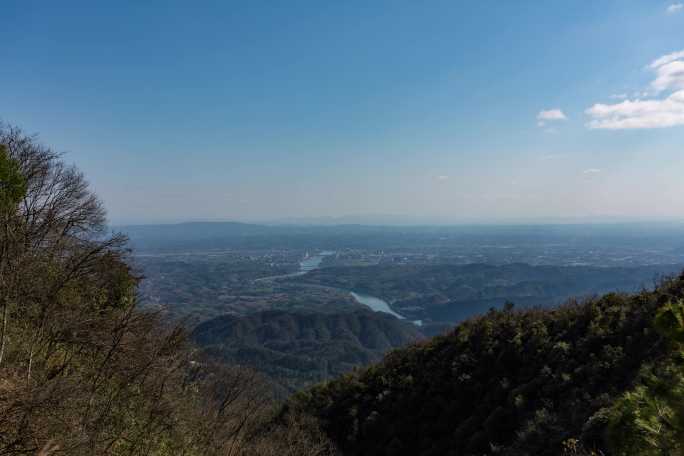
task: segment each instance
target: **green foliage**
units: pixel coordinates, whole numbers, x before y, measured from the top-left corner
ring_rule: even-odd
[[[678,454],[684,435],[682,425],[682,409],[684,394],[684,379],[682,370],[669,366],[665,369],[658,369],[658,376],[652,368],[644,373],[639,385],[624,394],[612,408],[608,435],[610,446],[614,453],[620,455],[651,455]]]
[[[491,311],[484,316],[463,322],[448,335],[392,352],[380,364],[300,393],[290,401],[289,408],[314,415],[337,444],[349,455],[376,454],[464,455],[501,454],[512,455],[609,454],[605,439],[608,428],[619,429],[631,437],[639,434],[634,428],[625,427],[633,410],[646,407],[658,411],[674,428],[679,418],[671,401],[681,393],[681,380],[678,364],[665,370],[660,366],[652,374],[653,388],[632,393],[624,403],[622,397],[641,379],[655,360],[670,356],[672,348],[653,327],[653,317],[668,298],[684,296],[684,277],[663,283],[657,290],[633,295],[611,294],[581,303],[570,303],[553,310],[519,310]],[[669,445],[679,437],[676,430],[662,436]],[[655,425],[651,418],[635,423],[644,429]],[[615,420],[614,405],[625,412],[623,421]],[[662,403],[670,404],[671,412],[664,409]]]
[[[670,342],[673,351],[658,362],[644,366],[635,387],[624,394],[611,409],[608,436],[611,448],[616,455],[647,455],[680,454],[684,449],[684,351],[682,345],[684,341],[684,301],[678,299],[669,301],[658,309],[654,321],[654,327]]]
[[[26,193],[26,180],[20,171],[18,163],[10,157],[5,146],[0,143],[0,209],[7,210],[15,207],[19,203]]]
[[[669,301],[662,307],[657,312],[654,325],[657,330],[667,338],[678,344],[684,343],[684,301],[680,299],[675,301]]]

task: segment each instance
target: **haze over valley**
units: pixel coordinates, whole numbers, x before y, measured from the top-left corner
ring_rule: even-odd
[[[461,226],[267,225],[223,222],[198,222],[181,224],[121,227],[129,236],[135,251],[132,263],[146,277],[139,287],[143,305],[163,311],[170,319],[181,319],[198,327],[198,341],[224,358],[237,359],[269,374],[289,392],[377,359],[377,354],[421,338],[445,333],[462,321],[511,304],[520,308],[552,307],[573,299],[581,300],[610,292],[633,292],[654,287],[663,279],[679,273],[684,267],[684,224],[673,222],[652,224]],[[371,350],[374,355],[350,355],[348,350],[369,349],[354,336],[355,345],[339,345],[343,336],[326,336],[327,329],[308,334],[292,328],[311,326],[311,317],[324,324],[361,315],[393,327],[392,331],[407,336],[391,337]],[[314,363],[289,370],[275,369],[296,351],[272,348],[302,342],[299,337],[316,340],[327,351],[300,355]],[[222,330],[228,322],[241,330]],[[333,361],[347,352],[348,362]],[[287,336],[282,335],[284,321],[288,322]],[[320,360],[326,360],[332,368],[320,366]],[[387,338],[380,331],[374,337]]]

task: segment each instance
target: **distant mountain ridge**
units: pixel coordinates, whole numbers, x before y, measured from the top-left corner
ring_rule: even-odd
[[[586,249],[592,246],[607,248],[611,246],[670,249],[674,251],[684,249],[684,224],[676,223],[593,224],[487,225],[400,225],[362,224],[284,224],[274,225],[233,222],[189,222],[174,224],[136,225],[113,226],[113,230],[128,235],[134,248],[138,250],[218,249],[239,247],[250,248],[279,248],[336,249],[341,247],[382,249],[404,248],[408,245],[416,245],[438,247],[458,243],[467,245],[514,244],[532,247],[542,244],[562,243]]]

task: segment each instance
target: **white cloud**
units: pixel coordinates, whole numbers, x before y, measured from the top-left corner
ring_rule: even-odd
[[[549,122],[567,120],[567,118],[563,112],[559,109],[551,109],[547,110],[543,110],[537,114],[537,126],[544,127],[548,121]]]
[[[661,66],[668,63],[684,58],[684,50],[674,52],[661,57],[652,62],[648,67],[652,69],[656,69]]]
[[[590,169],[585,169],[582,173],[586,175],[593,175],[597,174],[601,172],[601,170],[597,168],[588,168]]]
[[[618,99],[623,100],[629,97],[628,96],[626,93],[625,93],[621,93],[623,94],[614,94],[609,97],[612,99]]]
[[[445,175],[439,175],[438,177],[437,175],[437,180],[442,181],[448,180],[449,178],[449,176]]]
[[[684,89],[673,94],[662,100],[655,99],[651,100],[637,100],[633,101],[627,100],[617,104],[596,104],[585,112],[592,118],[588,125],[591,129],[634,129],[671,127],[684,124]]]
[[[684,4],[680,3],[676,3],[669,6],[668,5],[667,12],[669,14],[673,14],[678,12],[684,9]]]
[[[676,60],[665,64],[657,68],[657,78],[651,83],[651,87],[658,93],[666,90],[675,89],[684,89],[684,60]]]
[[[648,68],[656,73],[656,77],[650,84],[652,91],[650,95],[671,92],[663,98],[655,98],[647,99],[649,92],[643,92],[634,95],[635,99],[613,104],[595,104],[584,112],[592,118],[587,125],[590,129],[629,129],[662,128],[684,125],[684,51],[679,51],[661,57],[652,62]]]
[[[566,120],[567,118],[563,112],[559,109],[552,109],[548,110],[543,110],[538,113],[537,119],[543,121],[562,120]]]

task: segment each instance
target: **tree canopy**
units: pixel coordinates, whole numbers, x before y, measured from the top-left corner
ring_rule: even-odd
[[[314,415],[346,455],[380,454],[461,455],[503,454],[516,455],[594,454],[671,454],[680,447],[684,391],[681,344],[684,277],[664,281],[656,291],[633,294],[610,294],[583,302],[571,302],[555,309],[496,310],[458,325],[451,333],[389,354],[381,363],[320,385],[294,396],[287,408]]]

